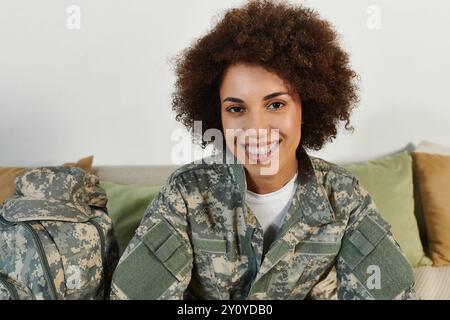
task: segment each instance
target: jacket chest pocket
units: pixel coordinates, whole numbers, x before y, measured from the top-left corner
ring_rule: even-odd
[[[340,243],[329,243],[321,242],[303,241],[294,246],[281,243],[280,246],[266,256],[273,265],[259,280],[253,291],[253,296],[258,298],[281,299],[303,299],[323,274],[332,264],[340,248]]]
[[[217,237],[208,237],[208,238],[193,234],[191,240],[192,240],[194,255],[194,272],[198,282],[197,290],[200,291],[196,293],[202,298],[219,299],[223,299],[223,289],[228,287],[228,285],[232,272],[231,266],[227,257],[227,240]]]
[[[323,274],[331,268],[340,249],[341,243],[339,242],[326,242],[304,241],[296,245],[294,252],[294,258],[292,261],[293,264],[302,264],[302,274],[293,287],[288,299],[303,299],[309,292],[312,288],[319,280]]]

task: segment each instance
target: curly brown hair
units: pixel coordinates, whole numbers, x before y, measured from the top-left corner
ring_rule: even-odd
[[[250,0],[242,7],[228,10],[214,28],[175,57],[177,79],[172,97],[172,108],[176,113],[176,120],[180,122],[193,133],[194,121],[202,121],[202,134],[211,127],[223,131],[221,120],[219,91],[225,71],[231,65],[239,62],[259,65],[274,73],[300,95],[303,112],[303,119],[301,143],[306,149],[320,150],[328,139],[330,143],[336,137],[339,121],[345,121],[345,129],[353,131],[349,118],[355,103],[359,101],[355,81],[359,76],[350,68],[348,54],[342,50],[337,41],[338,35],[329,22],[322,19],[314,10],[280,1]],[[193,142],[201,142],[203,148],[211,142],[193,134]]]

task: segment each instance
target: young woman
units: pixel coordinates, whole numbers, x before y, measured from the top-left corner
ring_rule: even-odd
[[[345,121],[347,130],[353,104],[357,102],[355,74],[349,66],[348,55],[338,46],[335,30],[312,10],[279,2],[250,1],[245,6],[228,11],[213,29],[182,54],[177,65],[177,84],[172,105],[179,119],[191,130],[195,121],[202,121],[202,134],[215,127],[223,133],[218,158],[228,160],[219,164],[206,161],[184,165],[172,174],[148,208],[140,226],[121,259],[114,275],[111,298],[116,299],[293,299],[315,298],[313,288],[335,268],[337,280],[337,299],[414,299],[414,278],[411,268],[389,230],[389,224],[381,218],[371,197],[351,173],[337,165],[307,154],[306,149],[319,150],[326,142],[335,138],[339,121]],[[272,165],[273,172],[263,171]]]

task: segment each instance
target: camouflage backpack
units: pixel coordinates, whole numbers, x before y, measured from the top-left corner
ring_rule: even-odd
[[[110,283],[113,270],[118,260],[117,243],[113,235],[112,221],[107,214],[106,205],[107,199],[104,190],[99,187],[97,177],[78,168],[56,167],[47,167],[32,170],[15,179],[15,195],[7,200],[0,207],[0,300],[5,299],[106,299],[109,295]]]

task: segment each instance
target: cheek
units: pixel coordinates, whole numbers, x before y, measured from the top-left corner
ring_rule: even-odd
[[[234,135],[237,130],[243,128],[243,125],[240,120],[226,115],[226,114],[222,113],[221,118],[224,137],[227,145],[229,146],[234,145],[235,142]],[[229,131],[228,136],[227,134],[227,130]]]
[[[281,138],[285,139],[286,144],[295,144],[299,141],[301,133],[301,119],[294,115],[290,115],[285,117],[277,119],[273,122],[272,127],[275,128],[279,128],[279,133]]]
[[[242,129],[244,124],[243,121],[236,117],[227,116],[226,114],[223,114],[221,118],[222,124],[224,131],[227,129]]]

